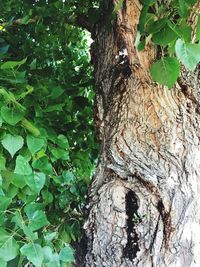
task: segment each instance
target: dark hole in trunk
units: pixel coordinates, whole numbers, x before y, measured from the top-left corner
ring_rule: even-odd
[[[136,255],[139,250],[138,241],[139,240],[138,235],[135,228],[138,223],[142,221],[141,220],[137,212],[138,208],[139,208],[138,201],[138,200],[134,192],[130,190],[127,194],[126,197],[126,205],[127,225],[127,244],[124,250],[124,256],[128,258],[132,261],[135,257],[136,259]]]

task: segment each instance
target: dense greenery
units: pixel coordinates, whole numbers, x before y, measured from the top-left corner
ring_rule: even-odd
[[[170,88],[174,85],[180,74],[180,63],[184,64],[188,69],[193,70],[200,61],[200,47],[199,43],[200,39],[200,10],[194,5],[199,1],[195,0],[167,0],[163,1],[155,0],[141,0],[143,7],[141,12],[138,35],[136,44],[139,50],[143,50],[145,46],[150,42],[156,45],[157,56],[158,60],[152,64],[151,71],[151,75],[154,80]]]
[[[73,260],[73,251],[69,244],[80,238],[80,226],[83,220],[82,210],[85,200],[86,192],[94,166],[94,161],[97,157],[97,147],[94,137],[94,127],[92,121],[93,84],[92,71],[88,50],[89,34],[75,26],[76,16],[79,12],[74,1],[6,1],[0,1],[1,12],[0,37],[0,143],[0,168],[1,172],[0,183],[0,266],[23,266],[30,261],[35,267],[44,266],[52,267],[61,266],[68,266]],[[78,4],[80,9],[87,11],[89,7],[86,2]]]
[[[0,1],[1,18],[0,22],[0,174],[0,266],[45,266],[49,267],[64,266],[69,266],[73,259],[72,243],[81,237],[81,225],[84,219],[82,210],[85,202],[86,194],[97,156],[98,150],[94,135],[92,107],[94,94],[93,90],[94,84],[88,49],[89,33],[78,27],[77,22],[80,15],[86,17],[89,24],[95,23],[98,19],[102,9],[98,9],[98,1],[58,0],[18,0]],[[136,43],[138,50],[143,50],[148,43],[155,43],[159,59],[151,66],[151,75],[154,80],[171,88],[180,74],[180,61],[192,71],[200,60],[200,20],[197,13],[193,15],[197,17],[194,30],[191,25],[189,18],[196,0],[175,0],[169,1],[141,0],[143,6],[141,14]],[[122,7],[124,1],[120,0],[112,10],[111,26],[114,20],[116,12]]]

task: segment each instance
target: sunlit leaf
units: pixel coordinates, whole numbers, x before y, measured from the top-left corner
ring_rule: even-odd
[[[1,142],[4,148],[9,152],[12,157],[14,156],[17,151],[21,149],[24,143],[23,138],[20,136],[14,136],[10,134],[6,134],[2,140]]]
[[[45,183],[46,177],[44,173],[35,173],[31,175],[26,175],[25,177],[25,181],[26,183],[30,188],[32,190],[36,193],[39,193],[40,191],[43,187]]]
[[[59,257],[61,261],[66,262],[72,262],[74,261],[73,250],[69,245],[67,246],[66,246],[63,248],[62,249],[60,252]]]
[[[41,149],[44,145],[44,140],[42,138],[38,138],[34,136],[28,135],[27,138],[27,144],[30,151],[32,155],[34,154]]]
[[[41,267],[42,265],[43,260],[44,256],[42,249],[42,247],[38,244],[32,243],[28,243],[30,244],[24,244],[26,245],[22,246],[20,250],[22,254],[23,255],[27,257],[27,259],[35,265],[35,267]]]
[[[15,240],[12,235],[8,234],[5,230],[1,229],[0,230],[0,259],[1,259],[5,261],[9,261],[15,258],[18,254],[19,246]]]
[[[180,39],[178,39],[175,46],[176,54],[178,59],[189,69],[193,70],[197,67],[196,66],[200,61],[200,45],[198,44],[189,44],[184,42]]]
[[[21,65],[25,63],[27,59],[26,58],[20,61],[8,61],[4,63],[0,66],[1,69],[8,69],[16,67]]]

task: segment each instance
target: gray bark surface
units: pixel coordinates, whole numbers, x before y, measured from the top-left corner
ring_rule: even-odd
[[[149,75],[149,69],[151,62],[155,59],[154,48],[151,44],[142,52],[138,52],[135,47],[135,41],[141,8],[139,1],[125,0],[122,9],[117,12],[113,27],[109,27],[109,13],[111,1],[105,1],[105,18],[95,29],[92,51],[92,57],[95,70],[96,88],[96,126],[101,144],[101,148],[99,161],[90,191],[89,216],[84,226],[87,238],[87,253],[85,266],[110,267],[193,267],[200,266],[200,111],[199,106],[200,98],[199,71],[192,73],[183,68],[181,76],[172,91],[153,83]]]

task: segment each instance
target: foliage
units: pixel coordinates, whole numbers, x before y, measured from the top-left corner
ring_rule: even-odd
[[[94,84],[88,51],[88,33],[77,27],[77,22],[80,15],[87,18],[90,24],[97,23],[101,11],[99,1],[61,0],[18,0],[0,1],[1,16],[0,21],[0,197],[0,266],[30,266],[43,267],[69,266],[74,259],[72,246],[73,242],[80,238],[81,224],[84,218],[82,210],[87,189],[93,169],[98,150],[94,135],[94,128],[92,118],[93,90]],[[200,16],[197,15],[195,30],[191,27],[189,17],[196,0],[174,0],[170,1],[152,0],[140,0],[143,6],[140,18],[138,50],[143,50],[150,40],[156,45],[158,53],[158,60],[151,66],[151,75],[154,80],[171,88],[176,81],[180,74],[180,62],[193,71],[200,60]],[[123,1],[119,0],[113,10],[110,19],[115,18],[114,13],[123,6]]]
[[[175,84],[180,74],[180,65],[177,60],[191,70],[194,70],[197,65],[200,61],[200,18],[199,11],[195,9],[195,3],[199,2],[196,0],[167,0],[163,1],[159,0],[141,0],[142,5],[143,5],[140,18],[138,30],[139,30],[140,40],[137,46],[139,50],[143,50],[146,44],[151,40],[154,45],[155,45],[158,52],[158,59],[151,67],[151,73],[153,80],[170,88]],[[162,74],[160,71],[162,68]]]
[[[76,26],[76,17],[79,12],[86,12],[95,5],[91,1],[87,2],[53,0],[49,1],[10,1],[6,0],[0,2],[1,15],[0,30],[0,144],[0,266],[23,266],[30,261],[35,267],[45,266],[49,267],[62,266],[69,266],[73,259],[73,251],[70,243],[80,238],[80,226],[83,219],[82,208],[84,204],[87,187],[89,183],[97,152],[97,146],[94,137],[94,128],[92,120],[93,86],[92,69],[89,62],[88,45],[88,34]]]

